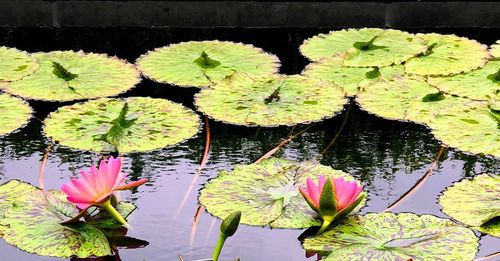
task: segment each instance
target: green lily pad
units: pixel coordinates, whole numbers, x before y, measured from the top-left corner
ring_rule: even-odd
[[[16,49],[0,46],[0,82],[5,81],[16,81],[26,76],[31,74],[36,71],[39,67],[39,65],[36,58],[33,57],[27,53]]]
[[[444,92],[460,96],[478,100],[487,100],[498,95],[500,96],[500,61],[490,60],[483,68],[469,72],[469,73],[443,77],[429,77],[428,81],[431,85],[435,86]]]
[[[192,41],[179,43],[156,49],[138,58],[136,62],[137,66],[142,72],[146,76],[158,82],[166,83],[184,87],[204,87],[211,86],[220,81],[238,72],[259,76],[271,75],[277,72],[280,64],[279,59],[275,56],[265,52],[262,49],[246,44],[214,40],[216,41]]]
[[[135,86],[140,80],[140,73],[130,64],[115,57],[109,57],[103,54],[85,53],[81,51],[77,52],[69,51],[55,51],[47,53],[34,53],[33,56],[39,60],[40,67],[36,72],[18,81],[10,82],[0,82],[0,88],[9,93],[29,99],[53,101],[67,101],[96,98],[110,96],[115,96],[128,90]]]
[[[0,185],[0,220],[6,211],[12,207],[12,205],[16,200],[16,198],[21,197],[32,192],[38,189],[29,184],[18,180],[12,180],[8,182]]]
[[[479,247],[478,239],[471,229],[459,226],[448,220],[429,215],[420,216],[410,213],[403,213],[397,214],[389,213],[377,214],[373,213],[362,216],[352,216],[332,229],[318,236],[304,239],[303,247],[309,251],[332,252],[324,260],[398,260],[402,261],[409,260],[473,260]]]
[[[402,63],[420,53],[423,53],[426,49],[425,42],[419,38],[415,38],[413,34],[397,30],[390,29],[366,28],[360,29],[353,29],[333,31],[328,34],[320,34],[304,41],[300,48],[300,52],[306,57],[313,61],[317,61],[322,58],[340,55],[344,57],[344,65],[358,67],[379,67]]]
[[[30,119],[32,114],[32,110],[30,106],[23,100],[19,98],[13,97],[9,95],[0,93],[0,110],[1,114],[0,121],[0,136],[10,133],[19,128],[27,124]]]
[[[367,111],[381,117],[392,120],[409,121],[426,124],[438,114],[443,114],[445,110],[450,110],[450,108],[466,108],[470,106],[483,103],[473,101],[463,98],[441,94],[439,90],[425,82],[424,78],[406,76],[402,78],[398,78],[376,82],[368,86],[355,98],[362,108]]]
[[[433,135],[442,142],[450,147],[456,148],[462,151],[483,155],[491,155],[495,157],[500,157],[500,128],[499,130],[500,117],[499,113],[488,108],[486,103],[472,102],[469,103],[474,106],[453,109],[449,108],[444,112],[438,115],[428,122],[428,126],[431,127]]]
[[[491,155],[500,157],[500,132],[498,128],[499,119],[494,116],[499,114],[488,107],[488,101],[478,101],[444,94],[424,81],[422,78],[408,76],[387,81],[379,81],[367,87],[357,96],[356,100],[363,109],[378,116],[393,120],[410,121],[426,125],[431,128],[435,137],[447,145],[466,152]]]
[[[218,177],[209,181],[200,192],[199,200],[211,214],[223,219],[233,212],[242,211],[241,224],[264,226],[268,225],[274,228],[303,228],[320,225],[321,223],[316,214],[308,205],[299,192],[298,187],[305,186],[307,177],[317,180],[322,175],[330,175],[334,177],[343,177],[350,181],[354,178],[348,174],[314,162],[305,162],[299,163],[284,159],[271,158],[255,164],[235,166],[234,170],[230,173],[221,170]],[[360,206],[364,205],[363,201]]]
[[[297,75],[278,75],[262,78],[256,78],[241,74],[238,74],[227,80],[219,83],[213,88],[201,90],[195,97],[195,104],[201,112],[216,120],[231,124],[249,126],[262,126],[269,127],[283,125],[289,126],[304,123],[318,122],[331,117],[342,110],[344,105],[347,101],[341,88],[333,84]]]
[[[131,97],[124,99],[116,99],[104,98],[62,107],[58,111],[51,113],[45,121],[45,133],[52,139],[62,145],[78,149],[101,152],[117,151],[123,153],[152,150],[173,145],[188,139],[197,134],[200,123],[199,116],[191,110],[179,104],[167,100],[144,97]]]
[[[45,191],[37,190],[16,198],[13,200],[12,207],[4,213],[4,217],[0,219],[0,233],[6,242],[19,248],[27,252],[45,256],[62,257],[66,258],[74,256],[85,258],[91,256],[101,256],[110,255],[111,251],[109,243],[104,234],[98,229],[85,223],[81,222],[71,226],[64,226],[59,223],[64,221],[77,214],[78,214],[78,209],[66,200],[66,195],[58,191]]]
[[[476,41],[453,35],[444,35],[432,33],[430,34],[417,34],[417,38],[424,39],[427,43],[428,47],[426,52],[414,58],[409,59],[405,64],[405,69],[407,73],[421,75],[443,76],[467,72],[484,66],[487,62],[490,55],[486,46]]]
[[[302,75],[312,78],[321,80],[331,82],[343,88],[347,96],[354,96],[358,93],[360,88],[374,81],[381,79],[381,78],[388,79],[398,76],[404,75],[404,67],[400,65],[391,66],[378,68],[378,67],[371,68],[355,67],[351,67],[343,66],[343,58],[338,56],[323,58],[316,62],[309,64],[302,73]]]
[[[467,225],[494,236],[500,237],[500,206],[499,202],[500,196],[500,176],[494,175],[483,174],[477,176],[472,179],[465,179],[446,189],[439,199],[439,203],[442,207],[444,213],[461,222]],[[489,222],[495,220],[495,222]]]
[[[500,40],[497,40],[495,44],[491,45],[490,50],[491,55],[496,58],[500,58]]]

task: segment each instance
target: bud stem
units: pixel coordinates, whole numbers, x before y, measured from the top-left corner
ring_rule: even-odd
[[[112,200],[108,199],[107,200],[100,204],[99,206],[107,210],[111,215],[113,217],[119,222],[123,225],[128,227],[129,226],[125,219],[121,216],[119,212],[112,206],[111,201]]]
[[[219,236],[219,238],[213,252],[212,261],[218,261],[219,257],[220,254],[223,246],[227,237],[226,237],[221,233]]]
[[[327,229],[334,219],[334,218],[327,217],[323,217],[323,222],[321,227],[316,234],[318,235],[321,234]]]

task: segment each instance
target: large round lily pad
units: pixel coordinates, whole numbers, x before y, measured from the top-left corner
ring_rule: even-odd
[[[339,170],[335,170],[330,167],[321,165],[315,162],[305,162],[299,163],[284,159],[271,158],[255,164],[236,166],[232,172],[221,171],[217,178],[210,180],[200,192],[199,200],[211,214],[223,219],[233,212],[242,211],[241,223],[250,225],[263,226],[268,225],[275,228],[303,228],[320,225],[321,221],[316,214],[308,205],[297,189],[301,186],[305,186],[307,177],[311,177],[315,181],[322,175],[337,177],[343,177],[349,180],[353,180],[352,176]]]
[[[200,123],[199,116],[191,110],[181,105],[167,100],[144,97],[131,97],[124,99],[116,99],[104,98],[62,107],[58,111],[51,113],[45,121],[45,133],[55,141],[63,145],[79,149],[95,151],[117,151],[123,153],[135,151],[146,151],[176,144],[197,134]]]
[[[156,81],[175,85],[183,87],[205,87],[210,86],[238,72],[254,75],[271,75],[277,72],[280,64],[279,59],[275,56],[265,52],[261,49],[250,45],[239,43],[214,40],[216,41],[192,41],[179,43],[156,49],[138,58],[136,63],[138,67],[144,75]]]
[[[491,45],[490,50],[491,55],[496,58],[500,58],[500,40],[497,40],[495,44]]]
[[[365,28],[361,29],[353,29],[333,31],[328,34],[320,34],[304,41],[300,48],[301,53],[306,57],[313,61],[317,61],[323,58],[341,54],[344,58],[344,65],[359,67],[387,66],[395,64],[400,64],[420,53],[422,53],[426,50],[425,41],[419,38],[415,38],[412,34],[406,32],[390,29]]]
[[[427,43],[427,50],[423,54],[409,60],[405,64],[406,73],[421,75],[426,75],[443,76],[467,72],[484,66],[490,56],[486,46],[476,41],[453,35],[444,35],[432,33],[430,34],[417,34],[417,38],[424,39]]]
[[[201,90],[195,97],[196,105],[201,112],[216,120],[236,125],[255,126],[264,126],[269,127],[281,125],[293,125],[320,121],[332,117],[343,109],[343,105],[348,102],[341,88],[333,84],[297,75],[286,76],[278,75],[263,78],[251,77],[242,74],[238,74],[227,80],[219,83],[213,88]]]
[[[500,177],[497,173],[496,175],[483,174],[477,176],[472,179],[465,179],[448,188],[439,199],[439,203],[442,207],[443,212],[455,219],[467,225],[494,236],[500,237],[500,206],[499,202],[500,196]]]
[[[352,216],[332,229],[318,236],[304,239],[303,247],[308,251],[332,252],[323,260],[396,260],[401,261],[412,260],[416,261],[423,260],[473,260],[479,247],[477,238],[472,230],[455,224],[447,219],[443,219],[430,215],[419,216],[411,213],[394,214],[390,213],[377,214],[373,213],[362,216]]]
[[[466,107],[467,103],[476,103],[467,99],[440,94],[439,90],[425,82],[424,78],[407,76],[402,78],[397,78],[376,82],[368,86],[358,95],[356,99],[363,109],[374,114],[387,119],[405,121],[411,121],[424,124],[427,124],[429,120],[450,107]]]
[[[333,57],[323,58],[316,62],[309,64],[302,73],[302,75],[312,78],[330,82],[338,85],[343,88],[347,96],[355,96],[361,87],[379,79],[389,79],[398,76],[404,75],[404,67],[401,65],[397,65],[378,68],[378,67],[369,68],[359,67],[348,67],[343,65],[343,58],[339,56],[335,56]]]
[[[487,102],[481,103],[470,101],[470,107],[450,108],[428,121],[428,126],[431,127],[434,136],[448,146],[456,148],[462,151],[483,155],[491,155],[496,157],[500,157],[500,113],[494,111],[487,107]]]
[[[39,60],[40,67],[36,72],[17,81],[11,82],[0,82],[0,88],[7,92],[29,99],[55,101],[66,101],[86,99],[118,95],[134,87],[140,80],[140,73],[135,69],[133,65],[117,58],[101,54],[67,51],[56,51],[45,53],[34,53],[33,56]]]
[[[0,46],[0,81],[15,81],[20,79],[32,73],[38,69],[39,65],[36,58],[33,57],[27,53],[16,49]]]
[[[30,119],[32,114],[32,110],[30,106],[26,102],[21,99],[5,94],[0,93],[0,136],[7,134],[19,128],[28,123],[29,119]]]
[[[488,100],[496,96],[500,97],[500,61],[490,60],[483,68],[469,72],[469,73],[443,77],[429,77],[428,81],[431,85],[435,86],[444,92],[468,98],[480,100]]]

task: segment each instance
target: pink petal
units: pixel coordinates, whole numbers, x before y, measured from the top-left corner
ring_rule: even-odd
[[[321,193],[323,190],[326,180],[325,176],[321,176],[319,177],[318,186],[318,190],[320,194],[321,194]]]
[[[317,204],[313,201],[308,193],[306,188],[300,187],[299,186],[299,190],[303,197],[307,199],[306,200],[310,202],[314,205],[316,209],[319,208],[319,204]]]
[[[89,207],[90,205],[91,207],[91,204],[81,203],[76,203],[76,206],[81,210],[83,210]]]
[[[319,190],[315,183],[314,183],[310,177],[309,178],[308,176],[307,181],[308,194],[311,200],[314,204],[319,206],[320,191]]]
[[[114,159],[113,157],[110,157],[109,162],[110,167],[110,171],[116,175],[121,172],[122,163],[121,162],[121,158]]]
[[[353,201],[352,198],[356,191],[357,185],[357,183],[353,181],[354,182],[351,182],[347,183],[347,188],[342,197],[342,204],[339,204],[339,210],[345,208],[350,205]]]
[[[94,200],[88,200],[87,198],[74,196],[69,196],[68,195],[67,200],[73,203],[82,203],[91,204],[95,202]]]
[[[90,184],[82,180],[71,179],[70,181],[73,186],[78,192],[78,194],[87,195],[85,196],[91,197],[95,197],[98,193],[94,188],[93,184]]]

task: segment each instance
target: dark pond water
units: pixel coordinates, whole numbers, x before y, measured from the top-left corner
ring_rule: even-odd
[[[146,153],[124,155],[125,169],[131,179],[147,177],[151,182],[134,191],[121,194],[121,198],[135,202],[139,208],[128,218],[132,228],[127,235],[150,242],[145,248],[119,250],[121,260],[177,260],[181,254],[186,260],[209,258],[217,237],[220,221],[206,213],[202,214],[195,230],[192,225],[197,206],[197,192],[206,180],[216,176],[219,170],[232,170],[235,164],[247,164],[254,161],[286,137],[291,128],[258,129],[230,126],[211,121],[212,146],[208,163],[200,178],[196,180],[184,206],[179,207],[192,182],[203,151],[204,135],[203,130],[194,138],[174,147]],[[367,114],[353,104],[346,126],[331,149],[326,154],[320,154],[338,131],[346,112],[315,126],[275,155],[298,160],[318,160],[323,164],[349,172],[362,181],[369,194],[369,200],[363,212],[380,212],[402,195],[426,172],[440,147],[439,143],[426,128],[418,125],[384,120]],[[156,47],[182,41],[212,39],[239,41],[253,44],[277,55],[283,62],[281,73],[299,73],[308,62],[297,51],[304,38],[330,29],[228,29],[102,28],[98,29],[76,28],[0,28],[0,45],[16,47],[27,51],[76,50],[107,53],[133,62],[139,55]],[[40,102],[30,102],[37,115],[26,127],[15,133],[0,138],[0,183],[17,178],[38,185],[38,171],[43,152],[50,142],[42,133],[40,120],[63,104]],[[455,181],[484,172],[499,173],[500,160],[465,154],[448,148],[443,155],[434,173],[422,187],[395,211],[431,214],[446,218],[435,201],[440,192]],[[245,260],[307,260],[297,238],[304,231],[241,226],[236,235],[228,241],[223,251],[221,260],[232,260],[235,256]],[[75,151],[62,147],[55,147],[50,154],[45,173],[45,187],[59,189],[61,185],[98,160],[97,154]],[[159,84],[144,79],[137,87],[122,96],[147,96],[167,98],[193,108],[192,99],[196,89],[186,89]],[[450,30],[426,30],[429,31],[451,33],[476,39],[487,45],[497,40],[500,29]],[[0,260],[56,260],[25,253],[0,241]],[[479,257],[499,251],[500,239],[481,235]]]

